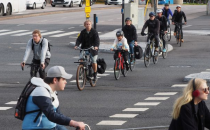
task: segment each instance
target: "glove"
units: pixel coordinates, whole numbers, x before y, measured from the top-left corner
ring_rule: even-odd
[[[141,32],[141,35],[143,36],[147,35],[143,32]]]

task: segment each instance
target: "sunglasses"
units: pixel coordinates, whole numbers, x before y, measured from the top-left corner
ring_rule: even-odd
[[[207,93],[207,89],[209,92],[209,87],[208,87],[201,90],[205,93]]]

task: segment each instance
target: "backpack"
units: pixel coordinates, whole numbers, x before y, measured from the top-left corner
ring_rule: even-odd
[[[24,119],[25,115],[30,113],[39,112],[34,120],[34,122],[36,122],[38,118],[41,114],[42,113],[40,109],[27,112],[26,111],[26,107],[27,101],[30,95],[37,86],[34,85],[29,81],[26,85],[21,93],[21,94],[18,99],[17,104],[15,108],[15,115],[14,113],[15,118],[22,120]]]
[[[106,63],[103,58],[101,60],[100,57],[97,61],[97,71],[100,75],[101,74],[105,73],[105,71],[107,67]]]
[[[51,46],[52,46],[48,41],[48,50],[51,51]],[[34,52],[34,47],[33,40],[32,38],[32,49]],[[42,49],[42,43],[45,37],[44,36],[40,44],[40,45]]]
[[[143,55],[143,49],[138,45],[136,46],[134,46],[134,54],[136,59],[141,59]]]

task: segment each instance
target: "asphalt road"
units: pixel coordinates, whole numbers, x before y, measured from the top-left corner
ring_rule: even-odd
[[[83,91],[79,91],[74,83],[77,66],[73,62],[78,60],[79,52],[69,46],[69,42],[74,42],[79,31],[83,29],[83,25],[84,18],[82,12],[78,12],[41,16],[26,18],[11,20],[0,21],[0,35],[1,39],[0,44],[0,55],[1,55],[0,70],[0,130],[17,130],[21,129],[21,122],[13,117],[15,104],[4,104],[12,101],[16,101],[21,91],[26,83],[29,79],[29,72],[30,68],[25,68],[25,71],[22,71],[19,65],[23,57],[27,41],[31,38],[30,33],[35,29],[39,29],[43,31],[43,35],[48,39],[52,45],[52,56],[50,64],[48,68],[55,65],[60,65],[65,67],[66,71],[74,75],[72,79],[68,81],[65,91],[59,93],[61,112],[75,120],[83,121],[91,126],[92,130],[108,130],[140,127],[155,126],[168,126],[171,120],[172,105],[176,98],[181,95],[182,88],[178,87],[170,87],[175,84],[186,84],[183,80],[185,76],[189,74],[203,71],[209,68],[210,61],[209,58],[209,36],[206,34],[210,34],[209,24],[210,16],[205,16],[204,6],[193,6],[185,8],[188,19],[188,25],[183,30],[187,32],[184,36],[185,41],[181,48],[176,44],[173,36],[170,44],[174,47],[173,51],[169,53],[167,59],[160,58],[158,64],[152,64],[147,68],[145,68],[142,60],[138,60],[136,67],[134,72],[129,72],[127,77],[121,77],[117,82],[114,78],[112,70],[114,62],[112,54],[100,53],[99,57],[105,59],[108,65],[106,75],[101,75],[96,87],[90,87],[88,84]],[[100,20],[105,22],[99,22],[98,29],[101,35],[114,30],[120,28],[121,16],[117,9],[101,10],[95,11],[98,15]],[[127,118],[118,117],[114,114],[131,114],[126,116]],[[133,105],[139,102],[150,103],[146,105]],[[147,38],[139,36],[138,41],[145,41]],[[194,31],[202,32],[202,30],[206,30],[205,34],[193,33]],[[6,110],[1,110],[1,107],[13,107]],[[100,121],[110,121],[115,125],[106,123]],[[192,7],[196,8],[199,11],[192,11]],[[141,108],[137,110],[129,109],[129,108]],[[151,102],[156,102],[156,104],[151,105]],[[209,101],[207,101],[207,104],[210,108]],[[158,97],[165,97],[159,100]],[[69,35],[69,32],[75,32]],[[156,97],[152,99],[147,97]],[[74,128],[67,127],[72,130]]]

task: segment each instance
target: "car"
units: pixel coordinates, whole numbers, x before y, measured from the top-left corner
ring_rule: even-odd
[[[74,5],[78,5],[80,7],[84,6],[83,5],[83,0],[51,0],[51,6],[54,7],[57,5],[62,5],[64,7],[73,7]]]
[[[121,5],[122,4],[122,0],[105,0],[105,5],[112,5],[110,4]],[[129,3],[131,1],[129,0],[124,0],[124,3]]]
[[[159,0],[158,3],[160,5],[167,3],[169,4],[173,4],[173,0]]]
[[[40,8],[44,9],[46,6],[46,1],[44,0],[27,0],[26,2],[27,8],[32,8],[33,9]]]

